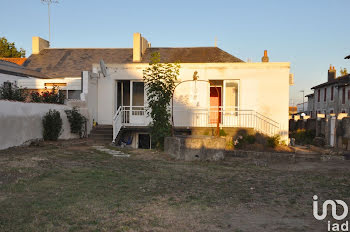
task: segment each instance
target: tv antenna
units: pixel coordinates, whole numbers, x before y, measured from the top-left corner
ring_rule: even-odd
[[[50,5],[52,4],[56,4],[60,2],[57,0],[42,0],[41,1],[43,4],[47,4],[48,6],[48,18],[49,34],[49,42],[51,42],[51,38],[50,25]]]

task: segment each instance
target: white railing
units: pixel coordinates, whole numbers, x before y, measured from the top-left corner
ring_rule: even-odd
[[[232,127],[251,128],[261,133],[271,136],[278,134],[280,129],[279,123],[253,110],[243,110],[232,107],[219,107],[219,112],[217,107],[207,108],[194,108],[174,107],[174,126],[187,128],[194,127],[216,127],[219,119],[219,127]],[[122,126],[148,126],[151,120],[147,113],[147,107],[141,106],[120,106],[113,119],[113,132],[114,130],[113,138],[115,139],[119,132]]]
[[[122,121],[123,115],[122,117],[123,113],[122,107],[119,107],[116,112],[113,118],[113,142],[115,142],[115,140],[119,133],[123,125]]]

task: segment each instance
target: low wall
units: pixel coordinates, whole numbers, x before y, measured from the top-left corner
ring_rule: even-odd
[[[225,148],[226,142],[225,138],[220,138],[209,136],[176,136],[170,137],[165,138],[165,142],[164,147],[165,152],[176,159],[189,161],[200,160],[208,160],[215,161],[219,160],[224,159]]]
[[[15,146],[21,145],[33,140],[42,139],[43,135],[42,117],[51,109],[59,111],[63,122],[62,128],[62,132],[59,139],[67,139],[78,138],[78,135],[70,133],[70,126],[64,110],[71,109],[73,108],[69,106],[53,104],[37,103],[28,103],[0,100],[0,150]]]

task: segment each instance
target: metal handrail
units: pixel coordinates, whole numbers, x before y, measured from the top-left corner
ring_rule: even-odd
[[[218,119],[222,127],[240,127],[253,128],[257,131],[266,134],[270,135],[274,135],[278,133],[280,127],[279,123],[269,118],[254,110],[244,110],[237,107],[228,107],[220,106],[218,112],[217,107],[187,109],[186,107],[174,106],[174,110],[175,114],[183,112],[192,112],[192,119],[190,119],[189,125],[185,124],[179,126],[193,126],[204,127],[208,126],[211,127],[218,123],[215,119],[216,115],[211,118],[211,114],[219,113],[219,117]],[[117,112],[113,118],[114,124],[117,116],[122,114],[121,123],[123,125],[141,125],[145,126],[148,125],[147,120],[149,116],[146,112],[150,109],[146,106],[122,106],[118,108]],[[144,122],[138,123],[140,122],[135,123],[131,122],[130,118],[135,116],[139,117],[144,117]]]

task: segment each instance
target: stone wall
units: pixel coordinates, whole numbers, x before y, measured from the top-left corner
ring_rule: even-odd
[[[224,157],[226,141],[225,138],[208,136],[176,136],[170,137],[165,138],[165,143],[164,148],[165,152],[176,159],[189,161],[200,160],[210,160],[215,161],[223,159]]]

